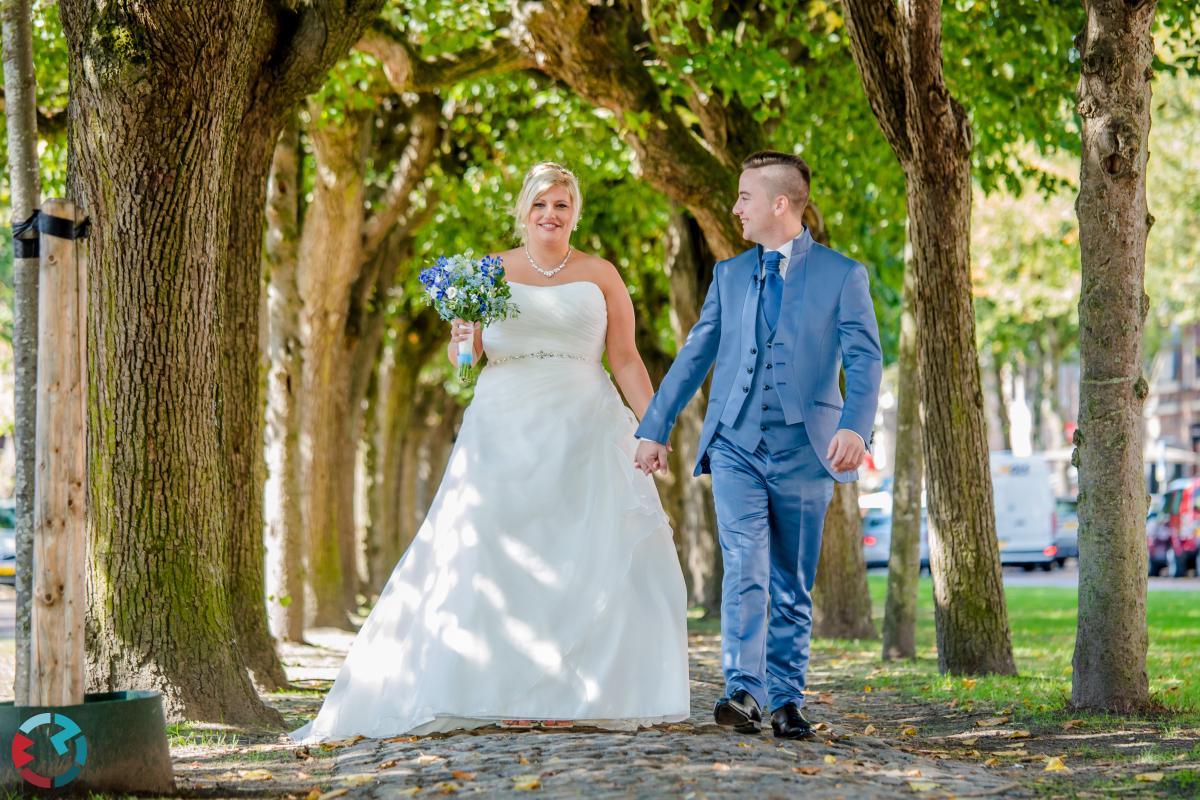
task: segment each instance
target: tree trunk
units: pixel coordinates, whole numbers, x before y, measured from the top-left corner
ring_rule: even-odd
[[[882,655],[884,660],[916,658],[916,625],[920,563],[921,500],[923,477],[920,362],[913,302],[913,277],[911,266],[905,271],[898,360],[898,391],[897,426],[893,478],[892,522],[884,621]]]
[[[970,175],[971,127],[965,112],[946,87],[942,70],[940,3],[936,0],[910,0],[898,6],[862,0],[842,0],[853,53],[874,113],[905,172],[914,287],[914,309],[921,351],[922,402],[925,418],[923,446],[928,483],[931,569],[933,573],[940,670],[956,674],[1015,673],[1000,570],[979,365],[976,357],[969,254],[971,191]]]
[[[266,473],[263,428],[263,382],[270,365],[261,343],[263,231],[266,206],[265,184],[278,139],[279,124],[262,110],[254,109],[240,121],[235,166],[239,180],[232,189],[232,208],[254,208],[252,213],[232,215],[229,221],[229,265],[223,272],[219,295],[222,344],[219,402],[222,445],[228,473],[230,543],[228,577],[239,646],[259,690],[271,692],[288,683],[269,628],[266,583],[263,498]],[[248,264],[239,263],[246,244],[254,243],[254,260]],[[256,180],[247,180],[245,176],[263,176]]]
[[[302,304],[300,327],[304,360],[302,438],[306,445],[304,476],[305,523],[307,527],[310,583],[314,602],[311,625],[344,627],[350,624],[346,614],[354,605],[353,593],[347,591],[347,575],[354,571],[352,540],[346,547],[338,476],[341,470],[353,468],[353,453],[345,454],[351,365],[344,348],[344,334],[352,283],[360,266],[364,190],[360,167],[365,138],[362,114],[310,131],[318,173],[304,221],[297,278]]]
[[[1007,390],[1005,366],[999,354],[994,351],[990,355],[990,360],[995,387],[995,397],[1002,445],[1001,449],[1012,451],[1012,440],[1011,421],[1008,408],[1009,394]]]
[[[272,631],[285,641],[300,642],[304,639],[305,601],[304,534],[302,515],[300,440],[300,383],[303,374],[299,322],[300,300],[296,284],[300,213],[302,149],[300,145],[298,121],[293,115],[276,146],[268,189],[266,268],[269,280],[269,370],[267,386],[266,437],[265,453],[268,473],[265,491],[265,523],[268,560],[268,611]]]
[[[1141,371],[1141,341],[1149,300],[1144,291],[1145,244],[1152,219],[1147,209],[1146,188],[1153,46],[1151,32],[1156,2],[1085,1],[1087,23],[1075,42],[1082,56],[1077,108],[1082,119],[1082,154],[1080,190],[1076,205],[1080,228],[1082,283],[1079,308],[1081,375],[1079,427],[1075,433],[1076,463],[1079,469],[1080,570],[1078,627],[1073,663],[1072,704],[1089,710],[1129,713],[1148,707],[1146,598],[1147,556],[1145,541],[1146,488],[1143,479],[1142,407],[1149,387]]]
[[[238,637],[227,573],[230,561],[230,482],[221,440],[220,383],[222,378],[221,277],[227,261],[232,199],[227,187],[239,179],[232,136],[247,105],[247,81],[240,65],[251,57],[248,38],[237,32],[246,14],[237,4],[216,4],[186,24],[165,15],[151,23],[125,10],[76,0],[59,4],[71,58],[72,183],[91,217],[104,222],[93,230],[90,273],[89,372],[89,492],[93,560],[90,573],[89,684],[94,691],[152,687],[162,692],[169,717],[246,723],[281,722],[280,716],[261,702],[247,676]],[[103,45],[117,28],[128,45],[118,50]],[[144,64],[151,57],[167,60],[149,71]]]
[[[692,477],[707,401],[707,385],[702,388],[681,413],[677,421],[672,470],[674,479],[679,481],[679,509],[675,521],[675,536],[678,541],[690,605],[701,606],[708,615],[717,616],[720,610],[720,587],[723,570],[716,534],[716,520],[709,476]],[[687,334],[696,323],[702,298],[701,284],[706,262],[695,222],[677,213],[671,220],[666,267],[669,282],[671,327],[678,347],[682,347]]]
[[[14,375],[15,523],[16,569],[15,673],[14,690],[16,705],[29,705],[29,672],[30,668],[33,528],[34,450],[36,419],[36,394],[38,259],[15,252],[13,262],[13,323]],[[33,63],[30,0],[3,0],[0,9],[3,26],[3,55],[6,126],[13,224],[27,220],[40,203],[40,185],[37,150],[36,77]],[[26,239],[37,241],[35,229]]]
[[[868,590],[862,544],[862,532],[858,507],[857,483],[837,483],[824,522],[819,563],[813,591],[813,636],[827,638],[878,639],[878,633],[872,621],[870,596]]]

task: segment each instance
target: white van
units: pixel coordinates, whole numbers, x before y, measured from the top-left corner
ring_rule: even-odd
[[[1022,565],[1028,570],[1038,565],[1047,570],[1052,569],[1057,559],[1056,534],[1056,507],[1049,466],[1041,455],[1015,456],[1008,452],[992,452],[990,456],[991,475],[993,484],[996,525],[1002,565]]]

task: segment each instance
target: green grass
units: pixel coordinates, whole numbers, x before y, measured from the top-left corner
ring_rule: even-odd
[[[1016,677],[991,676],[968,679],[940,675],[937,668],[931,579],[922,577],[919,588],[918,625],[918,657],[915,661],[882,663],[877,641],[816,640],[813,644],[813,665],[831,661],[851,679],[879,689],[892,689],[933,701],[954,703],[965,710],[1012,710],[1023,717],[1038,716],[1063,717],[1069,703],[1077,607],[1077,589],[1052,587],[1012,587],[1005,590],[1015,658],[1019,673]],[[1200,670],[1196,661],[1200,650],[1200,591],[1150,592],[1147,599],[1149,638],[1147,667],[1153,698],[1176,715],[1174,725],[1200,726]],[[877,624],[882,622],[886,577],[872,574],[868,579]],[[691,626],[694,632],[714,633],[720,630],[714,619],[694,619]],[[1103,723],[1104,716],[1088,718],[1091,723]]]

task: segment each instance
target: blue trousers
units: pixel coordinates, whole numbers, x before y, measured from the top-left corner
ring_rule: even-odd
[[[783,452],[770,453],[763,443],[751,454],[717,433],[708,450],[724,571],[721,614],[722,662],[727,693],[745,689],[769,712],[791,702],[803,707],[812,625],[812,592],[818,562],[824,519],[833,491],[833,481],[808,442]]]

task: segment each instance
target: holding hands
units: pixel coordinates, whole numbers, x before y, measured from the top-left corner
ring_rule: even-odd
[[[635,455],[635,466],[648,476],[654,472],[660,472],[664,474],[668,473],[668,456],[670,449],[668,445],[648,440],[640,440]]]

